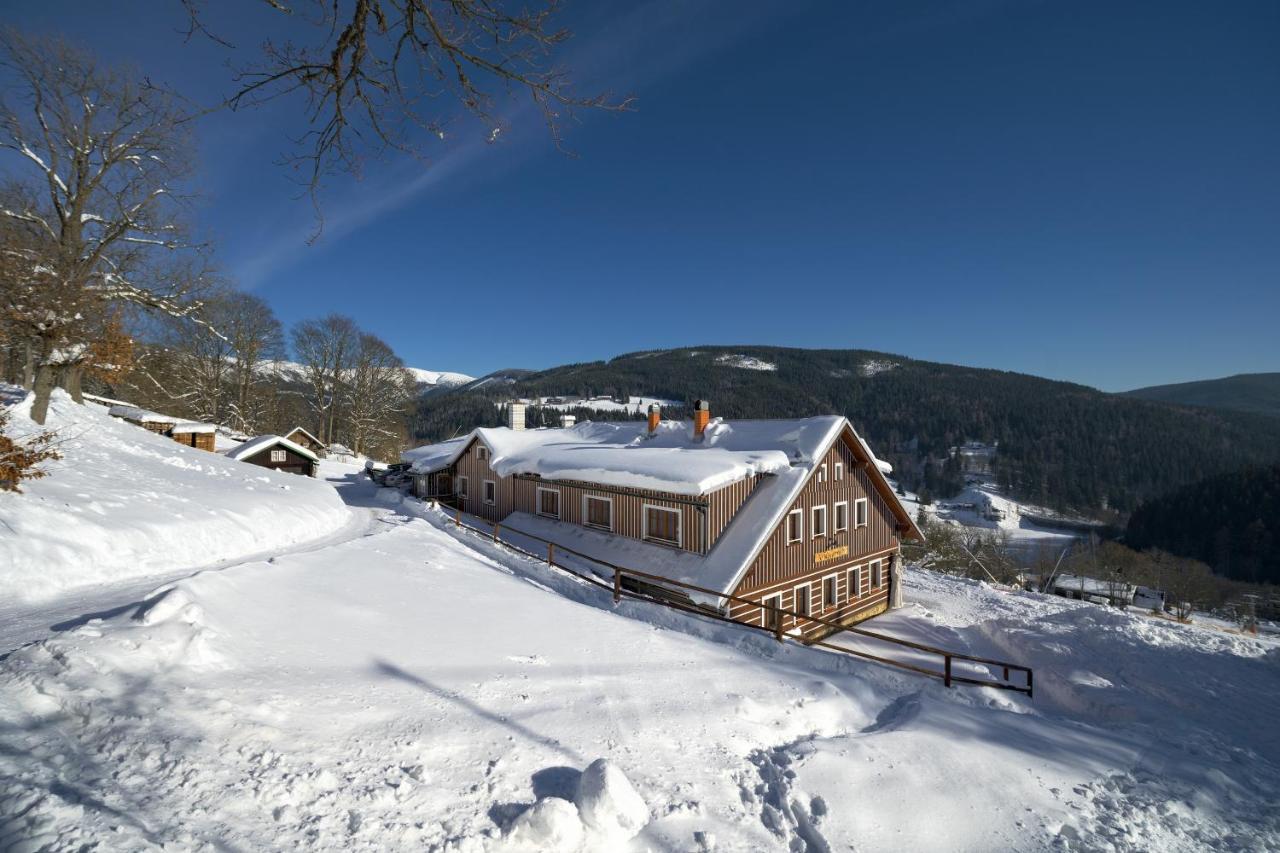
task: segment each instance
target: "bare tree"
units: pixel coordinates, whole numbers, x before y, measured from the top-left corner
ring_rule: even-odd
[[[281,324],[268,304],[256,295],[238,292],[228,296],[226,316],[220,327],[227,336],[235,357],[230,369],[232,395],[228,410],[233,425],[241,431],[256,433],[264,430],[271,407],[271,392],[262,369],[262,361],[280,359],[283,355],[283,334]]]
[[[57,373],[78,374],[84,367],[89,342],[81,323],[95,304],[126,303],[178,317],[191,316],[199,305],[188,301],[187,287],[164,275],[168,270],[155,254],[191,248],[180,229],[181,182],[187,175],[188,151],[183,112],[170,94],[141,83],[133,73],[100,67],[92,58],[58,40],[26,39],[11,31],[0,33],[0,64],[17,82],[18,99],[0,103],[0,147],[12,151],[28,175],[16,204],[0,207],[0,217],[29,226],[39,240],[27,253],[29,291],[37,292],[32,333],[35,401],[32,418],[43,424]]]
[[[263,61],[240,71],[237,91],[226,103],[234,109],[300,93],[306,98],[308,130],[294,159],[307,163],[313,192],[328,169],[357,169],[365,149],[417,152],[423,135],[446,136],[449,114],[459,109],[480,121],[487,140],[495,141],[503,129],[495,114],[495,91],[520,92],[536,107],[558,145],[562,123],[580,109],[619,111],[629,109],[631,98],[575,94],[567,71],[557,63],[556,49],[571,37],[570,31],[555,24],[558,0],[524,3],[496,0],[259,0],[295,22],[287,42],[266,41]],[[227,40],[207,29],[201,15],[204,0],[181,0],[190,16],[191,32],[200,32],[229,47]]]
[[[403,429],[407,406],[413,399],[416,388],[415,379],[389,345],[373,334],[362,333],[359,338],[352,365],[345,382],[348,399],[346,413],[352,448],[358,454],[367,453],[375,442],[383,445],[390,439],[398,439]]]
[[[330,443],[335,440],[334,431],[340,399],[340,387],[347,372],[351,369],[354,352],[357,347],[360,333],[354,321],[342,315],[332,314],[321,319],[302,321],[295,326],[292,333],[293,350],[304,370],[311,392],[311,408],[317,419],[316,432],[323,442]]]

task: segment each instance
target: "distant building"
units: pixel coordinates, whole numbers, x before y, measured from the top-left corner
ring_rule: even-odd
[[[1057,574],[1050,580],[1050,587],[1047,591],[1060,596],[1120,607],[1132,605],[1138,588],[1132,584],[1117,580],[1105,580],[1070,574]]]
[[[911,517],[889,485],[878,461],[844,417],[830,416],[790,420],[711,421],[708,403],[697,401],[693,423],[661,420],[658,405],[651,406],[649,422],[570,423],[559,429],[479,428],[464,437],[406,452],[402,458],[413,465],[415,491],[422,496],[450,499],[465,511],[610,563],[713,591],[713,595],[687,593],[698,604],[714,608],[737,621],[789,631],[811,641],[831,632],[827,626],[785,615],[781,627],[774,621],[779,609],[849,625],[901,604],[900,540],[923,538]],[[725,593],[748,600],[726,607]]]
[[[206,423],[187,421],[127,404],[117,404],[110,407],[109,411],[110,415],[147,430],[171,438],[180,444],[211,452],[215,451],[215,440],[217,429],[215,425]]]
[[[264,435],[252,439],[224,453],[228,458],[271,469],[314,477],[317,473],[319,457],[311,451],[283,437],[275,435]]]
[[[300,426],[298,426],[285,435],[286,438],[296,444],[309,450],[313,453],[320,457],[326,456],[326,446],[321,440]]]

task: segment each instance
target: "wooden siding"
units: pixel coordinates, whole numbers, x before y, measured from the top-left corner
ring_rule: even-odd
[[[569,524],[583,524],[585,519],[584,500],[586,496],[607,498],[613,502],[613,533],[633,539],[644,539],[644,509],[646,505],[667,508],[680,514],[681,549],[698,553],[708,553],[755,486],[756,478],[733,483],[706,496],[690,497],[647,489],[622,489],[571,480],[546,480],[530,475],[518,475],[515,479],[515,506],[517,511],[538,515],[538,488],[553,489],[561,494],[561,520]],[[643,571],[645,566],[634,566]]]
[[[846,624],[851,624],[887,610],[890,590],[890,562],[898,550],[896,545],[839,565],[816,567],[811,570],[745,593],[737,593],[758,602],[775,595],[781,595],[783,610],[797,610],[797,587],[807,584],[809,588],[811,615]],[[730,618],[750,624],[767,625],[763,607],[734,602],[729,611]],[[823,625],[802,622],[800,633],[805,640],[816,639],[829,632]],[[828,607],[823,598],[823,581],[832,574],[836,577],[836,604]],[[881,584],[873,588],[870,565],[875,560],[881,560]],[[790,631],[796,628],[795,619],[784,616],[784,630]],[[850,588],[852,569],[857,569],[858,589]]]
[[[896,546],[895,519],[888,505],[875,489],[866,470],[862,469],[844,440],[837,440],[824,456],[828,474],[826,482],[819,482],[819,463],[800,494],[788,509],[803,511],[803,533],[801,541],[788,544],[785,514],[738,586],[737,594],[744,595],[785,580],[809,574],[816,570],[844,564],[864,556]],[[816,538],[812,535],[812,508],[816,506],[827,506],[827,535]],[[844,501],[849,503],[849,530],[835,532],[835,503]],[[855,529],[855,502],[860,499],[868,500],[867,526]],[[818,554],[847,547],[847,553],[819,562]],[[844,465],[844,476],[841,481],[833,478],[837,461]]]
[[[467,497],[460,502],[463,510],[491,521],[500,521],[515,510],[514,491],[511,477],[499,477],[490,466],[488,459],[480,459],[476,449],[484,447],[478,440],[473,440],[456,462],[455,488],[457,488],[456,478],[467,477]],[[491,505],[484,502],[484,480],[495,480],[495,503]]]
[[[498,476],[485,460],[479,459],[476,452],[479,441],[473,441],[455,463],[456,477],[468,477],[468,497],[463,503],[463,510],[492,521],[500,521],[512,512],[519,511],[537,515],[537,488],[554,489],[560,493],[560,520],[574,524],[584,524],[584,495],[610,499],[613,505],[613,533],[635,539],[644,539],[644,506],[649,505],[675,510],[680,514],[681,549],[700,554],[707,553],[757,486],[761,478],[753,477],[732,483],[707,495],[694,497],[652,490],[615,488],[580,481],[546,480],[532,475]],[[492,506],[483,502],[483,480],[495,480],[496,500]]]
[[[210,432],[181,432],[175,431],[171,435],[174,441],[184,445],[211,452],[215,451],[215,434]]]

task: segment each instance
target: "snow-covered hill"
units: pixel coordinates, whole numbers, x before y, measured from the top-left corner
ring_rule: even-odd
[[[218,454],[192,448],[107,416],[105,406],[76,404],[60,389],[54,395],[46,428],[56,430],[62,459],[46,463],[47,477],[24,484],[24,494],[0,492],[0,599],[39,599],[74,587],[210,564],[321,537],[345,525],[350,514],[329,484],[237,462]],[[13,408],[10,432],[18,436],[40,430],[29,419],[30,397]]]
[[[1280,739],[1267,716],[1280,702],[1280,651],[1266,641],[1154,621],[1064,599],[1000,592],[980,583],[909,570],[906,608],[874,621],[875,629],[974,653],[1015,659],[1036,668],[1035,700],[991,691],[947,689],[935,681],[628,600],[615,608],[608,595],[461,529],[441,513],[394,498],[361,538],[191,577],[109,617],[72,620],[56,635],[0,659],[0,731],[0,821],[0,846],[127,849],[500,850],[1271,850],[1280,845]],[[348,502],[374,508],[391,494],[338,472]]]
[[[423,391],[437,391],[461,386],[474,381],[474,377],[457,372],[439,371],[411,367],[407,368],[414,376]],[[273,360],[260,363],[266,373],[276,376],[289,382],[297,382],[301,383],[306,381],[306,371],[303,365],[296,362],[285,360]]]

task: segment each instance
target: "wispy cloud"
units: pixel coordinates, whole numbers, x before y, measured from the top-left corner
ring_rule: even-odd
[[[590,31],[575,38],[576,47],[564,59],[564,64],[591,89],[607,87],[621,93],[637,93],[656,82],[671,77],[698,60],[734,44],[785,11],[795,13],[795,5],[717,2],[692,5],[682,0],[655,0],[630,7],[625,14],[588,22]],[[469,127],[439,155],[426,162],[403,157],[379,166],[369,178],[345,185],[340,192],[323,194],[324,225],[319,245],[333,245],[483,163],[490,174],[507,171],[546,151],[550,144],[540,113],[527,98],[514,101],[498,118],[503,129],[502,141],[492,144],[479,128]],[[242,286],[251,288],[261,285],[315,248],[309,242],[317,230],[310,206],[296,203],[289,208],[287,224],[256,245],[244,246],[233,258],[230,269]]]

